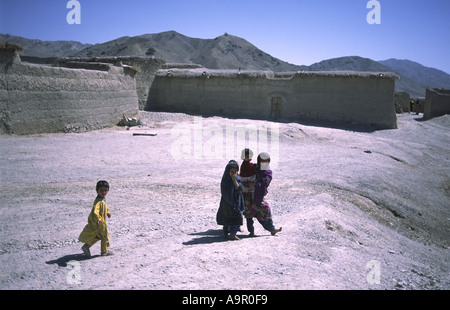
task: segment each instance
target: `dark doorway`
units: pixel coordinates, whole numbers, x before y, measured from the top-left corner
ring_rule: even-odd
[[[271,102],[271,111],[270,118],[276,120],[281,116],[282,106],[282,97],[276,96],[278,97],[272,97]]]

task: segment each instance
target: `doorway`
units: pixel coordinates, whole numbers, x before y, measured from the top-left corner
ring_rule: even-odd
[[[282,106],[282,97],[277,96],[271,98],[271,109],[270,118],[276,120],[281,116]]]

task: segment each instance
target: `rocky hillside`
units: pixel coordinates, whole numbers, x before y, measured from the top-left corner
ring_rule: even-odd
[[[402,65],[403,61],[393,59],[390,61],[378,62],[370,59],[357,56],[351,56],[347,57],[343,57],[326,60],[316,63],[308,67],[308,70],[313,71],[362,71],[393,72],[400,76],[400,80],[396,81],[396,92],[408,92],[412,97],[424,97],[426,88],[430,86],[435,87],[450,88],[450,75],[436,69],[425,67],[417,63],[409,62],[412,63],[409,70],[405,70]],[[442,74],[436,74],[437,70]]]
[[[396,72],[402,76],[413,80],[422,85],[435,87],[438,88],[450,88],[450,75],[443,71],[434,68],[426,67],[418,63],[409,60],[390,59],[381,61],[378,62],[391,68]]]
[[[35,39],[28,39],[21,37],[11,35],[7,34],[0,34],[0,42],[13,42],[18,44],[22,46],[25,50],[20,55],[39,57],[45,58],[48,57],[64,57],[77,52],[92,45],[90,44],[84,44],[79,42],[73,41],[43,41]]]
[[[345,70],[360,71],[381,71],[394,72],[400,76],[400,80],[396,82],[396,91],[406,91],[413,97],[424,97],[426,87],[450,88],[450,75],[440,70],[426,67],[420,64],[407,60],[390,59],[383,61],[375,61],[371,59],[355,56],[343,57],[325,60],[309,66],[291,64],[271,56],[244,39],[233,35],[225,34],[214,39],[206,39],[192,38],[173,31],[166,32],[130,37],[123,37],[100,44],[91,45],[72,41],[57,41],[53,42],[27,39],[13,36],[0,34],[0,41],[17,43],[24,47],[23,55],[41,57],[64,57],[69,56],[86,57],[109,56],[153,56],[164,59],[167,63],[189,63],[198,64],[211,69],[236,69],[241,68],[247,70],[271,70],[275,72],[292,71],[341,71]]]
[[[167,63],[195,63],[211,69],[237,69],[239,68],[251,70],[272,70],[277,72],[302,70],[304,67],[291,64],[273,57],[259,49],[244,39],[231,35],[225,34],[214,39],[200,39],[188,37],[173,31],[169,31],[155,34],[147,34],[135,37],[124,37],[111,41],[86,48],[72,55],[81,57],[102,56],[153,56],[164,59]]]

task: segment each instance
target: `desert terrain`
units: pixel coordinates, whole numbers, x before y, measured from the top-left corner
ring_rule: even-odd
[[[192,138],[192,149],[184,149],[184,153],[174,147],[183,128],[194,133],[196,129],[193,115],[141,112],[142,127],[118,127],[82,133],[0,136],[1,193],[0,198],[0,289],[79,290],[89,289],[184,290],[226,289],[287,290],[307,289],[382,290],[446,290],[450,288],[449,266],[450,214],[450,115],[423,121],[420,115],[398,114],[398,129],[374,131],[327,127],[301,123],[278,123],[278,161],[273,166],[273,178],[267,199],[271,206],[275,225],[284,229],[274,237],[255,222],[256,237],[249,237],[244,224],[239,241],[225,241],[215,220],[220,198],[220,181],[226,164],[231,158],[208,158],[206,151],[199,157]],[[108,222],[113,256],[101,257],[99,242],[91,250],[93,258],[86,260],[77,237],[85,225],[95,197],[95,183],[101,179],[109,180],[111,188],[106,199],[112,215]],[[221,128],[225,134],[227,126],[253,126],[264,128],[275,125],[266,121],[230,119],[212,117],[201,119],[201,128]],[[211,145],[211,137],[202,133],[203,150]]]

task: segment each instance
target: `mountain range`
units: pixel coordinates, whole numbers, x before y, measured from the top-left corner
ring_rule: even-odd
[[[190,63],[199,64],[210,69],[270,70],[277,72],[302,71],[364,71],[393,72],[400,76],[400,80],[396,82],[396,92],[404,91],[409,93],[411,97],[424,97],[426,88],[429,87],[450,89],[450,75],[443,71],[433,68],[426,67],[418,63],[408,60],[391,59],[378,61],[358,56],[351,56],[335,58],[322,61],[309,66],[292,64],[276,58],[261,50],[246,40],[226,33],[213,39],[206,39],[192,38],[173,31],[169,31],[153,34],[147,34],[131,37],[127,36],[103,43],[91,45],[73,41],[44,41],[19,37],[6,34],[0,34],[0,42],[14,42],[25,48],[21,55],[45,58],[50,57],[88,57],[111,56],[152,56],[163,59],[168,63]]]

